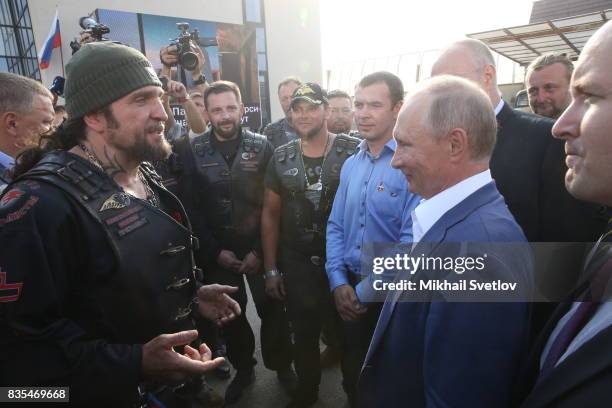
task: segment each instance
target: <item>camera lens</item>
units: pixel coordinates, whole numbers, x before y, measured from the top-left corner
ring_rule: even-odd
[[[179,58],[180,64],[185,70],[192,71],[196,68],[198,63],[198,58],[197,56],[194,52],[189,51],[182,53]]]

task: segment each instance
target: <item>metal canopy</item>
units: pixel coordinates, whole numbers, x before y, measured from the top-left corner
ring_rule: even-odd
[[[612,18],[612,8],[604,11],[553,20],[526,25],[471,34],[466,35],[484,42],[494,51],[522,65],[527,65],[537,56],[548,53],[564,53],[572,60],[576,59],[588,39],[599,27]]]

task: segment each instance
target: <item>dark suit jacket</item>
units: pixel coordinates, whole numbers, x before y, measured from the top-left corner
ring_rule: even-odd
[[[385,302],[363,367],[358,388],[358,399],[360,407],[455,407],[486,408],[507,406],[519,363],[527,349],[529,325],[528,306],[523,303],[496,303],[398,302],[392,291]],[[525,237],[507,208],[495,185],[493,181],[471,195],[444,215],[425,235],[413,252],[420,255],[422,246],[435,245],[426,256],[446,256],[442,243],[474,242],[525,242]],[[508,260],[514,273],[521,268],[516,254]]]
[[[601,331],[562,361],[545,377],[538,381],[541,355],[550,336],[560,320],[568,311],[574,301],[578,299],[593,278],[593,271],[587,269],[577,289],[569,296],[568,300],[560,304],[553,313],[536,341],[521,375],[521,381],[515,391],[516,405],[522,403],[521,408],[535,408],[542,407],[559,408],[582,407],[612,407],[612,393],[610,389],[612,385],[612,326]],[[612,257],[612,252],[608,252],[606,259],[602,264],[609,262]]]
[[[550,372],[550,374],[535,385],[539,371],[539,363],[541,354],[550,335],[559,321],[569,309],[572,303],[564,303],[555,311],[548,324],[543,331],[531,355],[528,373],[523,377],[524,381],[521,391],[522,396],[531,386],[535,387],[520,406],[522,408],[543,408],[608,407],[612,407],[612,326],[602,331],[569,356]]]
[[[505,102],[503,108],[497,116],[498,124],[497,142],[493,152],[490,165],[492,175],[511,212],[530,242],[595,242],[602,232],[607,220],[605,207],[595,205],[577,200],[567,192],[564,181],[567,168],[565,164],[564,141],[552,137],[551,129],[554,122],[546,118],[513,109]]]
[[[567,168],[565,162],[564,141],[553,138],[551,131],[554,121],[544,117],[514,110],[506,102],[497,117],[498,123],[497,141],[490,163],[492,175],[511,212],[530,242],[552,242],[565,244],[538,246],[536,254],[536,283],[542,294],[550,300],[555,301],[562,299],[573,289],[589,246],[577,243],[592,243],[601,235],[608,218],[606,207],[574,199],[565,188],[565,175]],[[532,335],[538,335],[555,307],[556,303],[537,303],[532,311]]]

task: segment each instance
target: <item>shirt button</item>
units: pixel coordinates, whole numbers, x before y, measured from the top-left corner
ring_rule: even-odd
[[[357,245],[357,249],[360,249],[361,248],[360,245]]]
[[[363,222],[362,224],[360,224],[363,229],[364,225]]]

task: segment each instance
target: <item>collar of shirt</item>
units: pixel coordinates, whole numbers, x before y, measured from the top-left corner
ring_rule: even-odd
[[[392,138],[384,145],[383,149],[379,155],[379,158],[383,153],[385,149],[389,149],[393,155],[394,151],[395,152],[397,144],[394,138]],[[367,144],[367,140],[364,139],[359,143],[358,148],[361,152],[364,152],[370,155],[372,154],[369,151],[369,145]]]
[[[3,168],[9,169],[13,167],[15,162],[13,157],[12,157],[1,151],[0,152],[0,166],[5,167]]]
[[[500,113],[505,103],[503,99],[500,99],[499,103],[497,105],[494,110],[496,116]]]
[[[447,212],[476,191],[492,181],[490,170],[488,169],[460,182],[426,200],[422,200],[412,213],[414,242],[419,242],[431,227]]]

